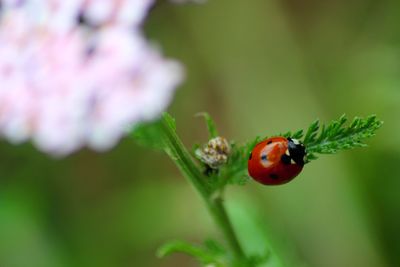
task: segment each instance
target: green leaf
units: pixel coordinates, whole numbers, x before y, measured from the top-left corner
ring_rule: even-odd
[[[136,126],[132,131],[130,135],[133,137],[138,144],[152,148],[161,150],[165,148],[164,139],[164,135],[162,130],[161,129],[161,120],[157,120],[152,122],[142,123]]]
[[[211,239],[207,239],[204,243],[204,245],[207,250],[208,251],[215,256],[219,256],[227,254],[226,253],[226,251],[224,247],[216,241]]]
[[[304,138],[304,139],[303,143],[305,144],[309,143],[309,141],[314,139],[316,135],[319,128],[319,120],[317,120],[313,122],[309,127]]]
[[[283,134],[271,135],[274,136],[282,136],[300,139],[304,136],[303,141],[307,150],[307,163],[318,158],[316,154],[332,154],[342,150],[366,146],[364,139],[371,137],[375,134],[376,130],[380,128],[383,122],[377,119],[375,115],[370,116],[366,118],[362,118],[356,117],[349,126],[344,126],[348,120],[346,116],[342,115],[338,120],[334,120],[327,124],[321,124],[319,120],[315,120],[308,128],[304,135],[304,130],[290,131]],[[255,145],[265,138],[256,137],[255,139],[243,145],[232,144],[232,153],[226,165],[220,171],[215,179],[219,182],[214,187],[220,188],[228,184],[244,185],[249,179],[247,172],[247,161],[250,154]]]
[[[250,179],[248,175],[247,168],[247,162],[250,154],[252,150],[257,143],[261,141],[261,137],[258,137],[253,140],[243,145],[239,145],[231,141],[231,152],[227,163],[215,175],[209,178],[214,182],[211,185],[211,190],[213,191],[218,190],[222,188],[227,184],[241,185],[245,185]]]
[[[303,129],[299,130],[293,133],[294,134],[289,137],[296,139],[299,139],[303,137],[303,130],[301,130]]]
[[[218,131],[216,125],[214,121],[209,114],[205,112],[200,112],[202,113],[197,113],[196,116],[200,117],[204,117],[205,121],[206,121],[207,127],[209,134],[209,139],[211,139],[219,136]]]
[[[338,120],[334,120],[327,124],[323,124],[320,128],[318,120],[312,124],[311,123],[303,142],[307,149],[308,162],[317,158],[314,154],[334,154],[341,150],[345,150],[360,147],[365,147],[364,139],[374,136],[376,131],[380,128],[383,122],[377,119],[375,115],[372,115],[366,118],[355,117],[349,126],[345,126],[347,119],[345,115],[342,115]]]
[[[247,160],[250,150],[245,147],[238,146],[233,142],[230,143],[231,151],[228,158],[228,162],[220,167],[218,170],[211,170],[210,168],[207,178],[207,186],[212,193],[223,188],[227,184],[235,184],[242,185],[246,184],[249,179],[247,172]],[[203,112],[195,115],[197,116],[201,116],[205,119],[207,126],[209,134],[210,140],[219,136],[216,125],[214,121],[208,113]]]
[[[157,256],[161,258],[169,255],[175,253],[183,253],[191,256],[205,263],[211,262],[214,260],[213,259],[205,249],[200,247],[196,245],[190,244],[186,242],[182,241],[170,241],[159,248],[157,252]]]
[[[263,265],[269,260],[271,256],[271,252],[270,251],[266,251],[264,254],[260,254],[252,255],[249,257],[249,261],[251,266],[258,266]]]
[[[283,134],[279,134],[275,136],[283,136],[287,138],[292,137],[290,138],[298,139],[302,138],[303,134],[303,130],[299,130],[293,133],[290,131]]]
[[[182,241],[171,241],[163,245],[157,252],[157,256],[161,258],[169,255],[175,253],[183,253],[188,255],[194,258],[201,263],[205,265],[211,264],[216,267],[220,267],[227,266],[223,262],[223,258],[225,255],[225,251],[220,245],[213,241],[210,240],[206,242],[204,247],[192,244]]]
[[[152,148],[157,149],[161,149],[159,150],[165,149],[166,145],[165,144],[165,134],[162,128],[162,123],[161,119],[149,122],[141,123],[134,128],[131,133],[131,136],[135,139],[138,144]],[[167,113],[163,113],[162,117],[163,116],[167,124],[172,130],[172,131],[176,131],[176,127],[175,120],[172,116]]]
[[[163,116],[164,120],[166,121],[169,127],[175,131],[176,131],[176,124],[175,120],[169,113],[165,112],[164,111]]]

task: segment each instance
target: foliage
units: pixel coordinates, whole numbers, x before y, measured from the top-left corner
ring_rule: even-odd
[[[374,136],[376,131],[382,125],[382,121],[378,120],[374,114],[364,119],[365,118],[355,117],[349,126],[344,126],[348,119],[344,114],[338,120],[334,120],[327,124],[322,124],[317,120],[310,124],[306,132],[302,129],[292,132],[290,131],[276,136],[282,136],[289,137],[301,140],[303,137],[303,142],[307,149],[307,163],[317,158],[316,154],[333,154],[339,151],[359,147],[365,147],[364,139]],[[232,150],[227,164],[221,167],[218,171],[211,174],[208,180],[208,185],[211,191],[215,191],[225,187],[225,185],[230,184],[244,185],[249,179],[247,172],[247,163],[248,157],[255,145],[263,139],[259,137],[257,137],[243,145],[239,145],[235,142],[231,142],[231,146]],[[215,124],[207,113],[202,113],[206,120],[208,125],[213,125],[208,127],[211,137],[213,132],[217,132],[215,129]]]
[[[202,197],[211,215],[224,234],[230,249],[228,252],[214,241],[206,241],[203,246],[194,245],[181,241],[175,241],[167,243],[159,249],[158,254],[161,257],[177,252],[185,253],[193,257],[205,266],[226,267],[224,266],[251,267],[260,266],[268,259],[270,251],[263,255],[245,255],[240,245],[223,204],[223,194],[225,187],[229,184],[245,185],[248,180],[247,167],[248,157],[254,147],[263,138],[257,137],[243,145],[239,145],[233,141],[229,142],[230,148],[225,151],[229,151],[228,159],[224,165],[212,168],[205,163],[200,156],[196,162],[193,156],[199,153],[190,154],[182,143],[176,132],[176,125],[173,117],[165,113],[161,119],[153,123],[142,124],[133,131],[133,136],[142,144],[164,150],[176,164],[188,180]],[[338,120],[334,120],[327,124],[322,124],[317,120],[310,124],[306,132],[299,130],[278,135],[303,140],[307,150],[308,162],[317,158],[314,154],[334,154],[341,150],[367,146],[363,140],[374,135],[383,123],[377,119],[375,114],[364,119],[356,117],[349,126],[344,126],[348,119],[343,114]],[[208,113],[200,113],[205,119],[210,139],[220,137],[215,123]],[[194,148],[201,149],[201,145]]]
[[[162,150],[164,147],[164,143],[162,133],[162,131],[160,131],[161,124],[160,120],[159,120],[152,122],[142,123],[136,126],[135,127],[132,132],[131,135],[135,140],[138,144],[148,147]]]
[[[333,154],[339,151],[359,147],[363,147],[368,146],[362,141],[365,139],[374,136],[376,131],[380,128],[383,122],[377,119],[375,115],[372,115],[366,118],[355,117],[349,126],[344,126],[348,119],[343,114],[338,120],[334,120],[327,124],[321,124],[318,120],[311,124],[305,136],[303,141],[307,148],[307,152],[309,161],[317,158],[314,154]]]
[[[217,129],[216,124],[209,114],[205,112],[202,112],[195,115],[199,117],[201,116],[205,118],[206,123],[209,134],[209,139],[211,139],[219,136],[218,130]]]
[[[164,257],[169,255],[173,253],[183,253],[191,256],[196,259],[203,264],[211,266],[220,267],[228,266],[224,257],[226,257],[226,252],[224,248],[214,240],[206,240],[202,246],[191,244],[184,241],[171,241],[165,244],[158,249],[157,253],[158,257]]]
[[[139,144],[148,147],[161,150],[166,148],[165,139],[165,134],[162,128],[162,120],[161,118],[154,121],[150,122],[141,123],[135,126],[135,128],[131,131],[131,135],[135,140]],[[176,131],[176,126],[175,119],[170,115],[168,113],[164,113],[163,115],[169,127],[174,131]]]

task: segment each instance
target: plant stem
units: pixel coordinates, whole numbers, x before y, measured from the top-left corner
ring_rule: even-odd
[[[187,179],[201,196],[205,203],[215,222],[224,235],[230,247],[237,262],[246,262],[246,257],[241,247],[223,204],[223,200],[221,196],[219,196],[213,199],[211,193],[212,193],[207,187],[205,182],[206,178],[202,173],[197,165],[193,161],[190,154],[180,140],[175,131],[169,124],[164,116],[162,120],[162,129],[164,134],[165,150],[168,155],[175,163]]]
[[[162,119],[162,129],[165,136],[164,140],[165,144],[165,151],[192,185],[193,185],[196,190],[202,197],[207,203],[210,193],[206,186],[204,182],[203,176],[197,166],[193,162],[189,153],[186,149],[174,130],[171,127],[166,120],[165,115]]]
[[[230,246],[236,257],[242,260],[246,258],[243,251],[237,238],[225,208],[223,204],[223,200],[221,197],[217,197],[209,207],[208,207],[213,216],[215,221],[224,233],[225,237],[230,245]]]

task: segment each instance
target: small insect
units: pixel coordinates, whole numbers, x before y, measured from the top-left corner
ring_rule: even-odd
[[[286,183],[290,181],[298,175],[302,170],[306,160],[306,148],[301,142],[295,139],[280,137],[271,137],[257,144],[252,151],[249,157],[248,164],[248,171],[250,176],[256,180],[256,181],[266,185],[278,185]]]

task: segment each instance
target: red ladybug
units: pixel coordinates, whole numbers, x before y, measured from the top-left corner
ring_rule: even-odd
[[[251,177],[252,177],[259,182],[266,185],[280,185],[289,182],[299,174],[303,168],[305,162],[306,152],[305,146],[299,140],[283,137],[271,137],[257,144],[250,155],[248,162],[248,171]]]

